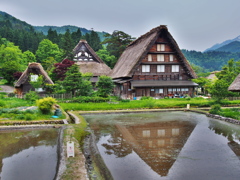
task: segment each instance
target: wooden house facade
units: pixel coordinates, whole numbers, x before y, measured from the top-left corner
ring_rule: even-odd
[[[179,48],[176,42],[168,31],[167,27],[164,24],[153,29],[149,32],[134,41],[130,44],[128,46],[119,59],[114,68],[111,75],[116,85],[114,92],[117,95],[125,99],[131,99],[135,97],[149,96],[157,98],[170,97],[180,97],[184,95],[188,95],[192,97],[194,94],[195,88],[197,84],[191,81],[191,79],[196,78],[196,74],[191,67]]]
[[[97,54],[95,52],[90,46],[87,42],[86,40],[80,40],[79,42],[73,50],[73,59],[78,66],[79,64],[80,72],[83,73],[92,73],[93,75],[92,79],[91,77],[91,82],[94,83],[95,83],[98,81],[98,77],[102,75],[108,75],[112,72],[111,68],[106,65],[103,60],[101,60]]]
[[[45,71],[40,63],[29,63],[28,67],[26,69],[15,84],[14,86],[18,97],[21,97],[28,92],[32,90],[33,91],[35,90],[30,83],[32,81],[36,81],[39,76],[42,75],[43,79],[44,82],[48,84],[54,84],[50,77],[48,75],[46,71]],[[40,92],[44,92],[44,89],[41,88],[42,89],[38,91]]]

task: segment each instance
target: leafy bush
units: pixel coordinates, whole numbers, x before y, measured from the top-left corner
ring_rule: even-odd
[[[40,98],[37,92],[35,91],[31,91],[27,93],[26,92],[25,99],[28,101],[34,102]]]
[[[212,105],[210,111],[209,109],[209,113],[214,114],[219,114],[221,111],[221,106],[218,104],[214,104],[216,105]]]
[[[55,99],[51,97],[47,97],[42,99],[37,100],[37,104],[38,108],[42,114],[50,114],[51,111],[54,104],[57,102],[56,99]]]

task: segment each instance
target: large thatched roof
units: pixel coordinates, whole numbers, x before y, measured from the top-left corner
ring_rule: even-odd
[[[168,31],[167,27],[164,24],[153,29],[147,33],[143,35],[128,45],[128,46],[119,59],[114,68],[111,75],[113,79],[125,77],[132,77],[133,73],[137,67],[138,67],[141,62],[141,61],[146,55],[149,51],[150,49],[156,41],[158,37],[162,34],[169,39],[169,41],[171,44],[176,53],[180,60],[183,64],[186,72],[190,75],[191,78],[195,78],[197,77],[195,73],[182,53],[178,46],[176,42]]]
[[[111,68],[106,65],[103,60],[101,60],[97,54],[95,52],[89,45],[86,40],[80,40],[79,42],[73,50],[74,61],[80,66],[80,72],[85,73],[87,73],[88,72],[93,74],[93,76],[108,75],[112,72]]]
[[[238,92],[240,92],[240,74],[239,74],[228,88],[229,91]]]
[[[27,81],[29,76],[30,76],[31,73],[34,74],[38,75],[42,75],[46,83],[50,84],[54,84],[53,82],[45,71],[40,63],[29,63],[28,67],[27,68],[23,73],[15,84],[15,87],[19,87]]]
[[[78,62],[75,64],[79,65],[80,71],[81,73],[85,73],[89,72],[93,74],[93,76],[109,75],[111,71],[111,70],[105,63],[89,62]]]

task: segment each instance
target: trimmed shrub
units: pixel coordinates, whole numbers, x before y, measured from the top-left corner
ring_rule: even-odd
[[[40,99],[36,101],[38,108],[42,114],[50,114],[54,104],[57,102],[56,99],[55,99],[51,97],[45,97],[47,98]]]
[[[209,113],[214,114],[220,114],[221,110],[221,106],[218,104],[214,104],[216,105],[212,105],[210,111],[209,109]]]

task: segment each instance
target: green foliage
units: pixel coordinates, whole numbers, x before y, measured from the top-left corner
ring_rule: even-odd
[[[39,44],[38,48],[36,52],[36,57],[38,62],[42,63],[43,61],[43,68],[46,69],[47,69],[49,65],[49,60],[51,63],[55,63],[55,61],[59,62],[62,58],[62,54],[63,55],[57,44],[53,44],[50,40],[46,39],[43,39]]]
[[[141,100],[149,100],[154,99],[152,97],[148,96],[143,96],[142,95]]]
[[[4,101],[5,100],[0,99],[0,107],[2,108],[6,106],[6,105]]]
[[[4,44],[0,45],[0,60],[1,74],[8,82],[8,84],[12,84],[14,81],[14,79],[13,74],[16,72],[23,71],[25,68],[24,64],[22,61],[22,53],[18,46],[15,46],[14,44],[7,41]]]
[[[36,59],[35,55],[30,51],[29,50],[25,51],[22,55],[22,62],[27,66],[29,63],[36,62]]]
[[[45,97],[47,98],[40,99],[36,101],[38,108],[41,112],[43,114],[50,114],[54,104],[57,102],[54,98],[50,97]]]
[[[203,52],[199,52],[192,50],[190,51],[186,50],[182,50],[183,53],[187,60],[192,64],[194,64],[201,67],[205,69],[203,72],[210,72],[222,69],[222,68],[229,60],[230,59],[236,59],[236,60],[240,59],[240,54],[239,52],[235,53],[225,52],[215,51]]]
[[[210,111],[209,109],[209,113],[214,114],[219,114],[221,110],[221,105],[219,104],[214,104],[216,105],[212,105]]]
[[[212,97],[213,98],[218,102],[222,101],[223,99],[227,97],[231,97],[238,96],[238,93],[235,93],[228,91],[228,88],[235,78],[240,72],[240,61],[234,62],[234,60],[232,59],[228,61],[228,64],[223,67],[223,70],[216,74],[216,75],[218,79],[209,87],[209,91]]]
[[[101,58],[99,59],[101,59],[111,68],[113,69],[115,64],[116,64],[117,60],[117,58],[115,56],[111,55],[110,54],[105,48],[103,49],[101,49],[95,53]]]
[[[86,103],[92,102],[97,103],[102,102],[106,102],[110,100],[109,98],[105,98],[96,96],[91,97],[89,96],[78,96],[80,97],[75,97],[70,100],[70,102]]]
[[[116,30],[111,34],[107,34],[105,35],[106,39],[101,43],[103,44],[107,44],[107,49],[111,55],[115,56],[118,59],[122,53],[125,49],[127,45],[135,39],[136,38],[134,38],[127,34],[122,31],[118,31]]]
[[[25,94],[25,99],[28,101],[34,102],[40,98],[37,92],[35,91],[29,91],[29,92]]]
[[[73,65],[72,65],[66,73],[66,77],[65,78],[62,82],[62,85],[64,89],[68,92],[71,92],[73,96],[77,96],[75,95],[82,96],[87,96],[91,95],[92,91],[92,85],[90,81],[84,79],[88,77],[84,77],[83,79],[81,72],[79,71],[79,67],[75,64]]]
[[[37,81],[31,81],[29,82],[35,89],[38,88],[42,87],[44,83],[43,76],[42,75],[38,75],[37,79],[35,80]],[[33,75],[35,74],[31,74],[29,75]]]
[[[96,86],[98,90],[97,89],[97,94],[101,97],[106,97],[112,93],[114,86],[113,82],[111,77],[105,75],[101,75],[103,76],[100,76],[98,81],[96,85]]]

